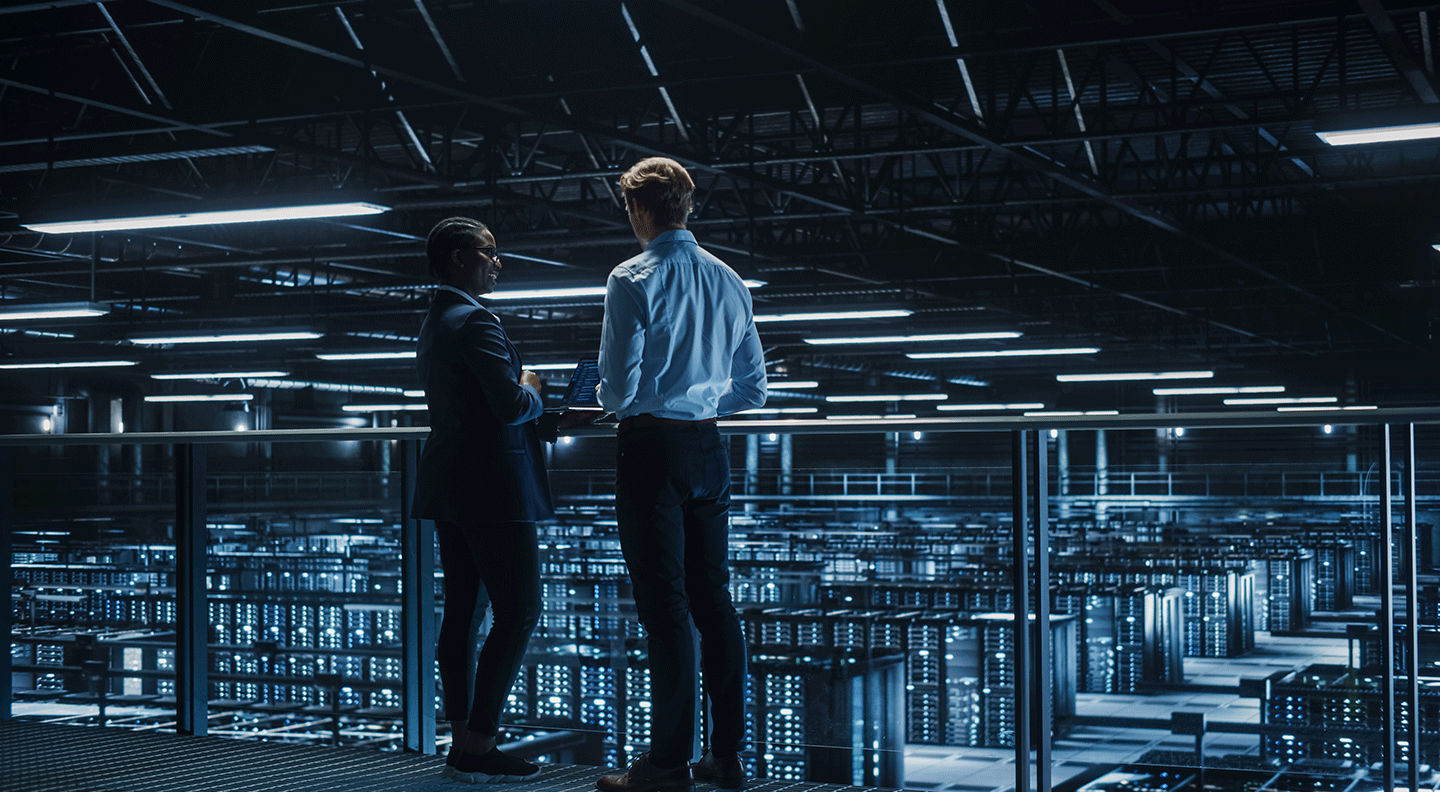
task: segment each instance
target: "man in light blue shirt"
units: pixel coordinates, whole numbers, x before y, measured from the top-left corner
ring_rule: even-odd
[[[719,259],[700,248],[685,226],[695,186],[688,173],[674,160],[656,157],[640,161],[620,178],[628,215],[644,252],[616,267],[608,281],[599,363],[601,404],[619,417],[616,509],[622,548],[631,577],[638,614],[648,636],[651,683],[651,751],[636,758],[625,773],[602,776],[596,785],[603,792],[691,792],[696,779],[727,789],[743,788],[746,779],[738,757],[743,744],[746,647],[728,587],[729,448],[715,426],[716,417],[763,405],[767,393],[763,354],[754,323],[750,296],[740,277]],[[699,667],[711,708],[711,732],[703,759],[693,766],[697,664],[690,626],[692,619],[700,635]]]

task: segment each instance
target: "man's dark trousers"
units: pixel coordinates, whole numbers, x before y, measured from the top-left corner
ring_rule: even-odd
[[[700,635],[700,664],[712,715],[711,751],[721,757],[737,755],[743,739],[746,650],[738,616],[728,591],[729,450],[713,422],[688,425],[632,428],[618,437],[616,505],[622,549],[631,576],[638,614],[648,636],[652,699],[650,761],[659,768],[675,767],[691,761],[694,738],[696,660],[690,626],[691,617]]]

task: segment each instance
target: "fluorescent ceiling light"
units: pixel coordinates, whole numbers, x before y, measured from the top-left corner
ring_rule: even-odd
[[[93,368],[116,367],[124,367],[137,365],[137,361],[119,360],[104,360],[100,361],[75,361],[53,362],[0,363],[0,370],[48,369]]]
[[[1040,410],[1045,407],[1044,403],[995,403],[991,404],[955,404],[937,405],[936,409],[940,411],[980,411],[1003,410]]]
[[[741,411],[734,414],[812,414],[818,412],[818,408],[812,407],[795,407],[791,408],[757,408]]]
[[[1018,357],[1064,355],[1077,355],[1094,354],[1100,352],[1099,348],[1091,347],[1074,347],[1070,348],[1011,349],[997,350],[977,350],[954,352],[907,353],[905,357],[913,359],[944,359]]]
[[[251,342],[256,341],[305,340],[320,338],[324,334],[311,331],[275,331],[271,332],[248,332],[161,336],[138,336],[129,338],[130,343],[147,345],[170,344]]]
[[[1156,388],[1151,390],[1154,395],[1217,395],[1263,393],[1281,393],[1285,391],[1285,386],[1242,386],[1240,387],[1207,387],[1185,388]]]
[[[403,391],[402,396],[414,398],[423,398],[426,394],[424,390],[420,389],[408,389]]]
[[[368,412],[391,411],[423,411],[428,409],[428,406],[424,404],[374,404],[370,405],[343,405],[342,410],[348,412]]]
[[[1120,411],[1114,410],[1095,410],[1091,411],[1033,411],[1022,413],[1026,417],[1056,417],[1079,416],[1099,416],[1118,415]]]
[[[391,394],[398,395],[403,394],[404,389],[398,387],[320,382],[285,379],[251,379],[246,382],[248,387],[273,389],[301,389],[312,388],[318,391],[359,393],[366,394]]]
[[[1058,382],[1092,382],[1158,380],[1207,379],[1214,377],[1214,371],[1173,371],[1171,372],[1128,372],[1081,374],[1065,374],[1055,375]]]
[[[872,394],[850,395],[834,395],[825,397],[826,402],[839,403],[872,402],[907,401],[943,401],[948,399],[948,395],[943,393],[912,393],[910,394]]]
[[[804,343],[814,345],[843,345],[942,342],[1007,339],[1020,338],[1024,333],[1011,331],[999,331],[995,332],[948,333],[905,335],[871,336],[824,338],[804,338]]]
[[[768,314],[758,314],[754,316],[754,321],[759,323],[850,320],[889,318],[902,318],[912,315],[914,311],[907,309],[888,309],[886,310],[866,310]]]
[[[365,202],[337,202],[278,207],[177,213],[129,217],[112,217],[60,222],[21,224],[29,230],[54,234],[135,230],[300,219],[371,215],[389,211],[389,207]]]
[[[261,370],[252,371],[199,373],[151,373],[150,378],[157,380],[209,380],[259,378],[281,377],[288,376],[290,372],[278,370],[269,371]]]
[[[1223,404],[1232,406],[1247,405],[1292,404],[1326,404],[1339,402],[1337,397],[1277,397],[1273,398],[1244,398],[1224,399]]]
[[[607,292],[606,286],[565,287],[502,290],[481,295],[482,299],[498,301],[572,298],[583,297],[603,297]],[[748,289],[754,289],[765,285],[767,281],[747,280],[742,281]],[[525,258],[508,254],[502,251],[501,257]],[[544,261],[538,259],[531,260]]]
[[[416,353],[413,349],[408,351],[374,352],[344,353],[320,353],[315,356],[319,359],[329,361],[368,360],[397,359],[412,359],[416,357]]]
[[[888,414],[884,415],[831,415],[825,416],[826,420],[898,420],[913,419],[917,417],[915,414]]]
[[[818,388],[819,384],[818,381],[808,380],[784,380],[776,381],[772,380],[767,382],[767,390],[788,390],[811,389]]]
[[[26,320],[66,318],[80,318],[107,315],[111,309],[106,305],[90,302],[53,303],[37,304],[23,304],[0,302],[0,322]]]
[[[1334,407],[1310,406],[1301,406],[1283,407],[1276,407],[1277,411],[1283,412],[1288,411],[1324,411],[1338,409]],[[1374,405],[1361,405],[1357,406],[1345,406],[1337,408],[1342,410],[1357,411],[1374,410],[1379,408]]]
[[[168,403],[222,401],[236,402],[241,401],[252,401],[255,395],[246,393],[194,394],[154,395],[145,396],[143,400],[147,402]]]
[[[1324,142],[1333,146],[1339,146],[1440,138],[1440,123],[1431,122],[1427,123],[1380,126],[1323,132],[1318,130],[1315,134]]]

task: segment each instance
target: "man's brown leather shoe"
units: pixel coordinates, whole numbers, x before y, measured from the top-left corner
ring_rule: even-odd
[[[745,788],[747,777],[738,756],[718,758],[711,752],[707,750],[700,762],[691,765],[691,772],[696,781],[702,783],[710,783],[721,789],[736,790]]]
[[[624,774],[600,776],[596,785],[601,792],[694,792],[694,783],[688,762],[672,769],[659,769],[652,765],[647,752],[638,755]]]

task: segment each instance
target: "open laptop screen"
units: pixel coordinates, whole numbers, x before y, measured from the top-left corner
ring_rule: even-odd
[[[592,360],[578,362],[572,375],[565,395],[562,402],[565,407],[589,407],[596,408],[600,407],[596,392],[600,379],[598,368],[598,361]]]

